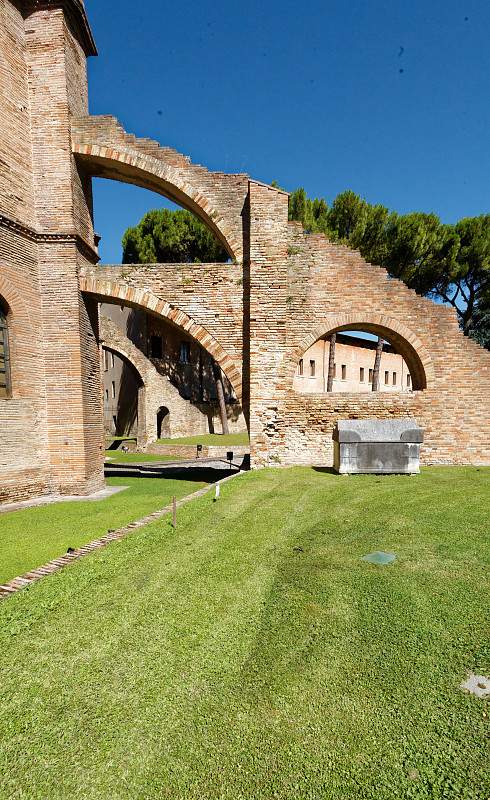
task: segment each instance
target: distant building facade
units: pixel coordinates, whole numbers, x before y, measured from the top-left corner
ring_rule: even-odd
[[[360,338],[340,332],[336,337],[334,376],[332,392],[372,392],[373,374],[377,341],[364,338]],[[299,361],[294,379],[293,388],[300,393],[322,393],[327,391],[330,344],[329,338],[322,338],[307,350]],[[379,391],[388,392],[403,392],[412,390],[411,376],[403,357],[389,344],[384,342],[379,375]]]

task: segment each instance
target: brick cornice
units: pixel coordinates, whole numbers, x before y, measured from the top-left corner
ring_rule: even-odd
[[[60,243],[75,244],[81,253],[92,263],[98,263],[100,258],[96,250],[87,243],[79,234],[62,232],[56,233],[39,232],[28,226],[12,219],[4,215],[0,214],[0,227],[12,231],[25,238],[38,244],[49,243]]]
[[[97,51],[96,46],[84,6],[83,0],[24,0],[23,4],[25,13],[30,14],[36,11],[40,10],[56,8],[62,8],[66,16],[71,22],[73,26],[80,36],[80,41],[87,56],[97,56]]]

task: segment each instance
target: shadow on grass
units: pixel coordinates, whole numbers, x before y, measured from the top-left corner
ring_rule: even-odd
[[[330,474],[335,475],[340,477],[338,472],[332,467],[327,467],[313,466],[312,469],[316,472]]]

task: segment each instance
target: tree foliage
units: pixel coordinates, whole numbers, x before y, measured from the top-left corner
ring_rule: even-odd
[[[323,199],[311,199],[301,187],[290,195],[289,219],[301,221],[306,231],[324,233],[332,239],[359,250],[368,261],[385,267],[390,275],[400,279],[420,294],[448,303],[455,308],[463,331],[490,349],[490,215],[463,219],[454,225],[442,224],[437,215],[418,212],[400,215],[381,205],[372,205],[350,190],[337,195],[330,209]]]
[[[185,210],[158,209],[148,212],[135,227],[129,228],[123,236],[123,263],[157,263],[224,262],[229,258],[223,246],[214,235],[197,217]]]

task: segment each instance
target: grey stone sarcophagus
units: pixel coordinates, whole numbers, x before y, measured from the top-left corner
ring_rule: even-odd
[[[398,473],[411,474],[419,472],[420,449],[424,432],[414,419],[409,418],[389,419],[339,420],[333,434],[334,444],[334,469],[341,474],[366,473]]]

